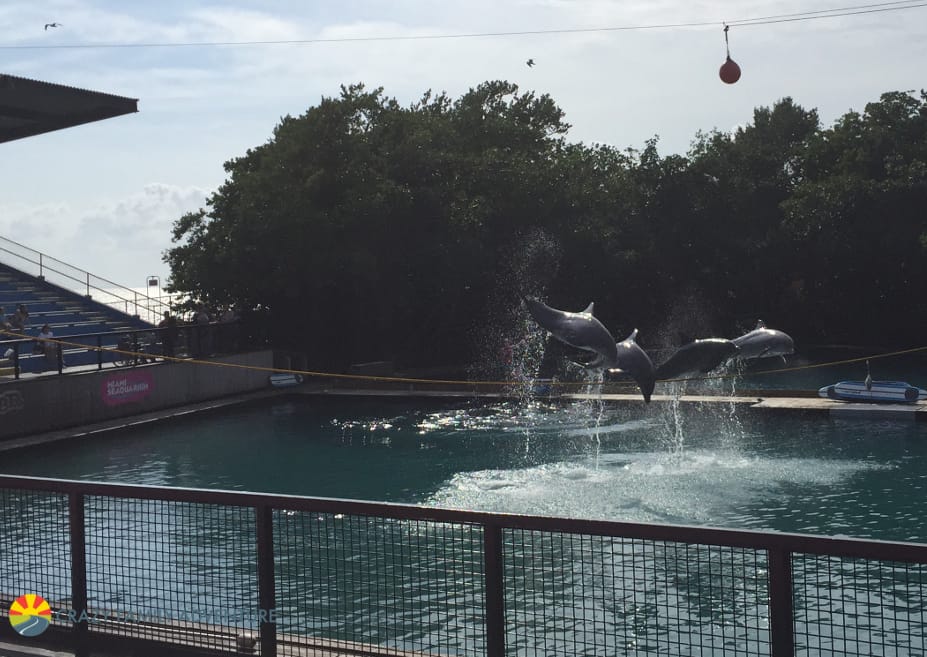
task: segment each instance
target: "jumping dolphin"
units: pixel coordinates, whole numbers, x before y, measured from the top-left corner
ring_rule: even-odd
[[[618,346],[610,333],[600,321],[593,316],[593,302],[584,311],[576,313],[554,309],[537,300],[525,298],[525,302],[529,312],[536,322],[560,341],[570,346],[595,353],[595,358],[584,367],[593,368],[613,365],[618,359]]]
[[[625,373],[632,377],[640,388],[646,403],[649,403],[655,386],[655,371],[652,361],[646,353],[635,341],[639,330],[635,329],[626,339],[616,345],[618,354],[614,367],[609,368],[609,373]]]
[[[656,368],[656,378],[660,380],[671,379],[684,375],[709,372],[739,352],[738,346],[731,340],[716,338],[708,338],[696,340],[679,348],[668,360]]]
[[[750,359],[789,355],[794,353],[794,340],[784,332],[772,329],[768,329],[763,321],[759,320],[755,329],[731,341],[738,346],[739,350],[737,357],[745,360]]]

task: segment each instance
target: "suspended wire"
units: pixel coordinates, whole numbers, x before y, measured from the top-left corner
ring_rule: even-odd
[[[726,21],[729,24],[747,24],[751,23],[766,24],[765,21],[776,21],[797,18],[804,20],[811,20],[817,18],[828,18],[849,15],[855,15],[859,13],[873,13],[859,10],[886,11],[895,11],[920,6],[920,0],[900,0],[891,2],[884,2],[810,11],[806,11]]]
[[[300,45],[342,43],[437,40],[591,33],[655,30],[718,26],[720,21],[697,21],[690,22],[587,28],[570,28],[449,34],[375,36],[272,40],[175,42],[64,44],[32,44],[0,45],[0,49],[10,50],[25,49],[44,49],[147,48],[196,47],[220,47],[266,45]],[[901,0],[869,4],[723,21],[727,25],[741,27],[833,18],[897,11],[927,6],[927,1]]]
[[[921,2],[914,4],[909,4],[904,6],[875,8],[856,11],[844,11],[840,13],[821,15],[814,15],[790,17],[785,16],[777,17],[771,17],[767,19],[747,19],[744,21],[731,21],[730,24],[739,27],[747,27],[757,25],[763,25],[830,18],[850,16],[879,13],[909,9],[927,6],[927,2]]]

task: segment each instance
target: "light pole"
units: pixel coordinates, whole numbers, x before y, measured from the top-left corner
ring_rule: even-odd
[[[147,285],[149,292],[148,297],[151,298],[150,289],[155,286],[157,292],[158,308],[154,311],[156,320],[152,321],[152,309],[150,303],[147,304],[148,307],[149,321],[153,323],[157,322],[157,316],[160,309],[161,290],[160,285],[160,278],[156,275],[151,275],[147,277]]]

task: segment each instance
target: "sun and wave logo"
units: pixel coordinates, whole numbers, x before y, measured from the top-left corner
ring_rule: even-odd
[[[32,637],[40,635],[48,628],[52,615],[51,609],[47,601],[39,595],[29,593],[21,596],[12,603],[9,610],[9,620],[14,630],[22,636]]]

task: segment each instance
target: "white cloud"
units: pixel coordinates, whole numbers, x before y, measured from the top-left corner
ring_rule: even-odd
[[[4,72],[139,98],[139,114],[3,145],[4,211],[0,225],[32,243],[32,228],[41,231],[40,241],[104,266],[118,260],[114,276],[132,266],[161,267],[160,253],[169,246],[170,221],[202,204],[206,190],[222,183],[222,162],[266,141],[283,115],[300,115],[324,96],[338,96],[340,86],[360,82],[408,104],[430,89],[456,97],[485,80],[506,79],[526,90],[549,94],[565,110],[572,140],[638,148],[657,133],[661,152],[685,152],[698,130],[725,129],[751,121],[753,110],[789,96],[806,109],[817,108],[825,127],[851,108],[859,110],[887,90],[921,88],[927,47],[927,8],[824,20],[731,28],[731,53],[744,72],[737,85],[722,85],[717,72],[724,59],[723,21],[829,8],[826,0],[753,0],[734,5],[716,0],[626,0],[476,0],[466,3],[441,3],[424,0],[305,2],[301,0],[133,3],[98,0],[16,0],[0,4],[0,23],[6,27],[1,45],[55,45],[101,43],[221,42],[449,35],[705,22],[711,25],[688,29],[590,32],[515,36],[213,47],[4,50]],[[93,236],[74,252],[72,240],[85,232]],[[147,187],[152,180],[159,180],[171,193]],[[44,22],[61,21],[62,28],[43,31]],[[524,65],[529,56],[538,63],[530,69]]]
[[[165,280],[168,274],[167,268],[161,261],[161,252],[171,247],[170,237],[172,224],[186,212],[194,211],[206,205],[207,190],[194,187],[183,187],[154,183],[125,198],[103,200],[98,203],[81,207],[58,202],[30,205],[20,203],[0,206],[0,234],[34,250],[96,276],[129,287],[140,285],[146,276],[154,274]],[[3,254],[3,261],[14,266],[23,264],[21,259]]]

